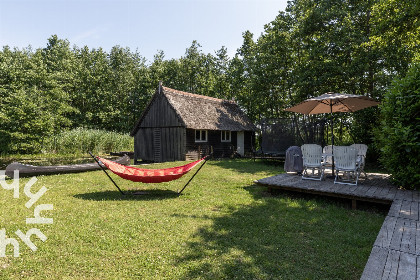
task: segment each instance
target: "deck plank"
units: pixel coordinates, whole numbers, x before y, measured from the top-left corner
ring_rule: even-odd
[[[377,194],[377,198],[386,198],[388,194],[391,190],[391,188],[387,187],[381,187],[381,189]]]
[[[366,196],[371,197],[373,197],[375,192],[377,192],[380,188],[376,186],[372,186],[366,194]]]
[[[354,192],[353,192],[355,196],[359,196],[363,197],[369,190],[372,187],[370,186],[358,186]]]
[[[415,191],[413,194],[413,201],[415,201],[420,202],[420,191]]]
[[[393,217],[387,216],[385,219],[379,232],[376,240],[374,244],[376,246],[384,248],[389,248],[391,243],[392,238],[397,221],[397,217]]]
[[[377,199],[385,199],[383,198],[389,193],[390,189],[389,187],[379,187],[377,191],[373,194],[373,198],[374,197]]]
[[[335,184],[338,186],[334,189],[334,193],[343,193],[343,189],[344,190],[349,186],[342,184]]]
[[[416,226],[416,222],[413,222],[409,220],[405,221],[403,226],[403,230],[400,247],[400,250],[407,253],[414,254],[416,253],[416,230],[417,230]]]
[[[386,264],[388,254],[388,250],[374,246],[372,249],[370,256],[361,277],[361,280],[365,280],[380,279],[383,274],[384,269]],[[379,274],[381,276],[378,278]]]
[[[391,188],[391,189],[385,197],[387,199],[391,201],[393,201],[395,198],[396,194],[398,190],[394,188]]]
[[[416,267],[417,259],[415,255],[405,253],[401,253],[398,265],[398,273],[396,279],[416,279]]]
[[[402,204],[402,200],[394,200],[392,204],[391,205],[390,209],[388,213],[388,216],[398,217],[399,215]]]
[[[334,193],[334,189],[336,188],[336,184],[332,183],[328,183],[330,184],[327,184],[327,187],[325,191],[330,193]]]
[[[410,215],[412,220],[419,221],[419,203],[415,201],[412,201],[411,204],[411,209],[410,214],[412,215]]]
[[[398,190],[397,194],[396,195],[396,199],[399,199],[412,201],[412,193],[407,191],[408,190],[400,190],[402,189]]]
[[[403,199],[401,208],[400,210],[399,217],[410,219],[411,215],[411,201],[404,200]]]
[[[391,249],[396,250],[400,250],[402,238],[403,237],[404,225],[404,220],[402,219],[397,219],[396,225],[395,226],[394,231],[392,235],[390,246]]]
[[[417,277],[415,278],[418,280],[420,279],[420,258],[417,254],[417,266],[416,273]]]
[[[378,187],[375,192],[371,194],[371,197],[377,199],[381,199],[383,195],[381,194],[384,192],[384,188],[380,187]],[[390,190],[386,190],[387,192]]]
[[[406,198],[404,199],[408,200],[413,201],[413,196],[415,196],[414,191],[410,190],[405,190],[405,194]]]
[[[416,231],[416,254],[420,256],[420,222],[417,222]]]
[[[383,280],[388,279],[396,279],[397,277],[399,264],[400,254],[402,254],[398,251],[388,251],[387,259],[384,270],[382,276]]]

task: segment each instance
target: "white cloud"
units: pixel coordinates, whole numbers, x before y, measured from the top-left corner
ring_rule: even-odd
[[[77,34],[71,38],[70,37],[70,42],[77,45],[82,43],[82,44],[89,40],[90,39],[94,39],[96,40],[100,38],[100,34],[104,31],[101,29],[97,28],[93,28],[89,30],[87,30],[85,31],[78,34]]]

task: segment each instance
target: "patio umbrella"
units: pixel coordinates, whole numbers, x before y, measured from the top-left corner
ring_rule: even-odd
[[[378,105],[380,103],[373,99],[366,96],[359,95],[345,94],[335,93],[329,92],[317,97],[311,98],[304,101],[292,107],[285,109],[287,111],[295,112],[309,115],[314,114],[326,113],[343,112],[353,112],[364,109],[370,107]],[[331,142],[332,146],[334,146],[333,121],[332,119],[331,124],[332,137]],[[334,159],[333,162],[333,169],[332,171],[334,176]]]

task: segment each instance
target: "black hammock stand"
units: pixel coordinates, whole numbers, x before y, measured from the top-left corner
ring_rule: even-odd
[[[123,192],[121,189],[113,179],[108,173],[103,165],[105,165],[100,163],[100,160],[89,151],[89,153],[91,156],[101,168],[114,185],[122,195],[126,195],[128,194],[127,192]],[[212,155],[211,153],[210,155],[208,155],[199,161],[204,161],[201,165],[192,176],[179,192],[176,194],[180,195],[194,178],[197,174],[202,168]],[[178,179],[187,173],[188,171],[186,173],[177,178],[173,179],[174,180]],[[115,173],[112,169],[109,169],[113,172],[121,177],[119,174]],[[132,193],[133,196],[136,193]],[[125,178],[122,177],[124,180]],[[173,180],[168,180],[171,181]]]

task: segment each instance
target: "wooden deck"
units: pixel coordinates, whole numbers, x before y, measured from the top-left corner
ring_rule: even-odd
[[[270,189],[278,189],[308,193],[336,197],[351,199],[353,207],[356,207],[358,201],[367,201],[379,203],[390,204],[390,209],[379,232],[364,270],[361,279],[365,280],[378,279],[420,279],[420,195],[419,191],[400,190],[394,187],[383,185],[369,185],[369,180],[356,186],[334,184],[332,180],[320,181],[302,180],[300,176],[285,174],[279,175],[258,180],[256,183],[260,185],[266,186]]]

